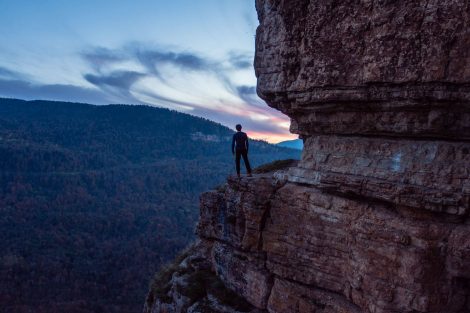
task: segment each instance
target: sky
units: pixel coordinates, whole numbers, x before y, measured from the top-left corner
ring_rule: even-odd
[[[285,115],[267,106],[256,94],[256,79],[253,67],[256,28],[258,24],[254,0],[77,0],[73,1],[55,0],[0,0],[0,97],[10,97],[30,100],[37,99],[82,102],[96,104],[144,104],[174,109],[186,113],[207,118],[233,128],[234,124],[241,123],[250,137],[275,142],[297,138],[288,131],[290,121]]]

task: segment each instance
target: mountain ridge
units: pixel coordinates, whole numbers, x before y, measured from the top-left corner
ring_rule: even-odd
[[[301,150],[303,149],[303,140],[301,139],[293,139],[295,140],[290,140],[282,141],[276,144],[277,146],[294,149]]]

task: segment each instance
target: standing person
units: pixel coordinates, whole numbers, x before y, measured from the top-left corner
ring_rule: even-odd
[[[237,132],[233,135],[232,146],[232,154],[235,155],[237,175],[240,179],[240,158],[243,157],[243,158],[248,175],[250,177],[252,177],[250,164],[248,158],[248,150],[249,146],[247,134],[241,131],[242,127],[240,124],[237,124],[236,127]]]

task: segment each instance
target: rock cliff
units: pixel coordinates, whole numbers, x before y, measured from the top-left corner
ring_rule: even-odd
[[[291,131],[305,139],[301,162],[286,168],[240,179],[229,178],[226,185],[202,195],[200,221],[197,230],[200,241],[164,274],[159,276],[147,302],[145,312],[259,312],[282,313],[290,312],[353,313],[461,313],[470,311],[470,0],[389,1],[369,0],[358,1],[258,0],[256,4],[260,22],[257,32],[255,66],[258,82],[258,93],[268,104],[291,117]]]

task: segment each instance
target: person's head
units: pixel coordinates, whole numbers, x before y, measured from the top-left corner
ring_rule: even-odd
[[[237,131],[241,131],[242,130],[242,126],[239,124],[237,124],[235,128],[236,128]]]

